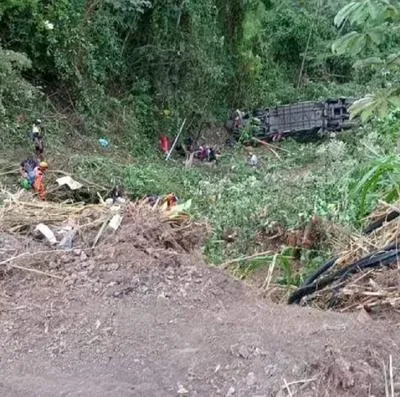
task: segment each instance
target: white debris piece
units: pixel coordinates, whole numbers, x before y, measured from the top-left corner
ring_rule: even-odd
[[[84,186],[80,183],[74,180],[72,177],[68,176],[64,176],[64,177],[59,178],[56,180],[60,187],[61,186],[66,185],[72,190],[77,190],[83,187]]]
[[[36,226],[35,231],[41,233],[47,240],[51,245],[53,245],[57,244],[57,240],[54,234],[47,225],[41,223]]]
[[[109,223],[109,227],[113,229],[115,232],[118,229],[122,221],[122,216],[119,214],[115,214],[112,218]]]

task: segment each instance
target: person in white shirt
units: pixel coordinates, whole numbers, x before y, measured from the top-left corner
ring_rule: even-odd
[[[256,168],[258,164],[258,160],[256,155],[254,153],[250,152],[249,155],[249,160],[248,160],[250,165],[254,168]]]

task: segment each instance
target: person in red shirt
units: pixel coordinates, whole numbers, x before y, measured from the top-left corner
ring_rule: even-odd
[[[166,154],[169,152],[170,148],[170,142],[167,136],[163,135],[160,138],[159,142],[161,150]]]

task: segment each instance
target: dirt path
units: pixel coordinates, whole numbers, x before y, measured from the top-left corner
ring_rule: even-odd
[[[398,328],[375,322],[363,324],[351,316],[318,312],[295,307],[268,305],[241,284],[216,271],[191,262],[179,267],[168,267],[159,272],[147,272],[141,269],[136,273],[112,265],[90,275],[93,283],[89,283],[87,274],[72,273],[75,284],[35,276],[23,277],[19,271],[8,276],[1,284],[1,326],[0,395],[13,397],[93,396],[263,396],[288,395],[283,383],[307,379],[317,380],[290,386],[293,395],[305,396],[314,395],[367,396],[371,387],[371,395],[383,396],[383,374],[380,363],[392,354],[395,359],[399,357]],[[306,388],[298,390],[300,384]]]

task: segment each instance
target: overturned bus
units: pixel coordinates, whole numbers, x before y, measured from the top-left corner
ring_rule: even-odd
[[[245,127],[250,125],[253,129],[252,137],[269,141],[276,140],[287,137],[292,137],[296,139],[309,138],[327,133],[349,129],[356,125],[355,121],[350,121],[350,116],[348,110],[354,100],[347,98],[341,98],[337,99],[329,99],[323,102],[309,101],[255,110],[252,115],[236,111],[234,115],[227,125],[228,128],[238,140],[241,137]]]

